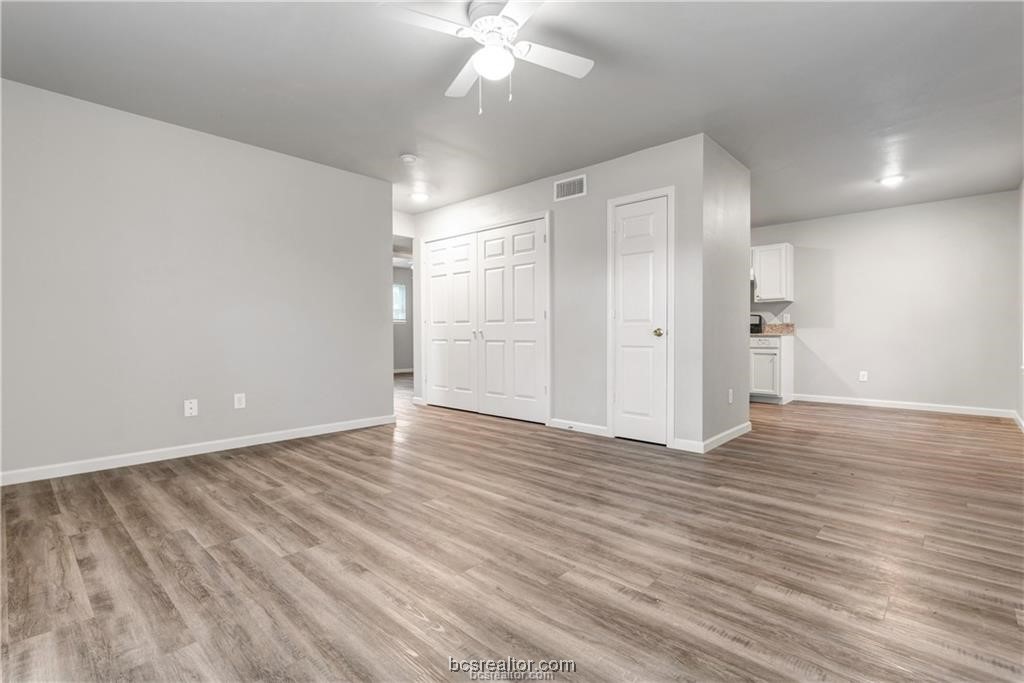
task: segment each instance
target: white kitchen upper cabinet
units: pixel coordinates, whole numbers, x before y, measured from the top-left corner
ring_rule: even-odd
[[[780,243],[751,247],[751,257],[754,280],[754,302],[790,302],[794,300],[794,261],[792,244]]]

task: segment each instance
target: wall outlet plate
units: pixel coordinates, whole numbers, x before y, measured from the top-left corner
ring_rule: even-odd
[[[199,415],[198,403],[198,399],[185,399],[183,406],[184,417],[193,417]]]
[[[244,409],[246,406],[246,393],[234,393],[234,409]]]
[[[858,377],[858,381],[861,382],[867,382],[868,380],[868,371],[866,370],[861,370],[859,373]]]
[[[734,393],[732,388],[728,389],[728,402],[729,404],[733,404],[734,400]]]

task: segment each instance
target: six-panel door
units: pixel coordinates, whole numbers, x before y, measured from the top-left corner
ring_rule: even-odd
[[[658,197],[614,207],[614,298],[613,302],[614,330],[614,375],[612,405],[613,435],[664,444],[667,438],[667,197]]]
[[[546,346],[547,252],[543,245],[545,222],[543,219],[479,232],[477,236],[479,291],[478,343],[479,347],[479,412],[525,420],[542,422],[546,420]]]
[[[467,410],[476,410],[477,365],[475,332],[476,328],[477,284],[476,234],[470,234],[426,244],[427,281],[427,332],[425,341],[427,361],[426,384],[426,399],[428,403]]]
[[[545,221],[541,219],[426,243],[427,288],[426,399],[429,404],[477,411],[505,417],[542,422],[547,419],[547,310],[548,270]]]

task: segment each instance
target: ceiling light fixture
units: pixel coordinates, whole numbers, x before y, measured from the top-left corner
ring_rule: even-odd
[[[500,45],[491,44],[481,48],[472,58],[473,67],[479,76],[492,81],[500,80],[510,75],[514,68],[516,60],[511,51]]]
[[[412,166],[419,162],[419,158],[415,154],[409,153],[402,153],[399,157],[403,164],[407,166]]]
[[[906,178],[906,176],[901,174],[887,176],[877,180],[882,186],[893,188],[899,186]]]
[[[430,195],[426,191],[419,190],[413,191],[410,195],[410,199],[417,203],[424,202],[430,199]]]

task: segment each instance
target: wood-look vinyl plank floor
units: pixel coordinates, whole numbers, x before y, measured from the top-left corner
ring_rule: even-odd
[[[556,677],[583,681],[772,680],[903,681],[1024,681],[1024,434],[1009,420],[831,405],[752,405],[752,432],[702,456],[457,411],[412,406],[410,377],[396,378],[396,424],[2,488],[2,660],[4,681],[468,680],[448,671],[448,658],[575,659],[577,672]]]

